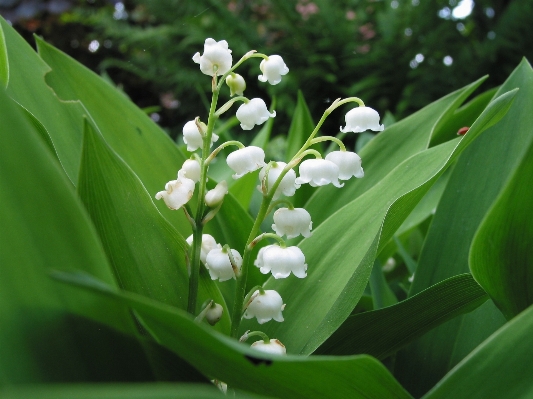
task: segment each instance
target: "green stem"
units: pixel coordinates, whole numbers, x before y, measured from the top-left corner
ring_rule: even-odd
[[[310,144],[311,145],[315,144],[319,142],[327,141],[331,141],[339,145],[341,151],[346,151],[346,147],[345,146],[341,140],[335,137],[331,136],[321,136],[323,137],[316,138],[311,141]]]
[[[197,302],[200,267],[200,258],[203,230],[204,225],[202,221],[206,205],[204,200],[206,191],[206,187],[208,163],[206,161],[210,153],[211,139],[217,117],[215,114],[219,93],[219,89],[216,83],[216,75],[213,78],[213,85],[214,89],[212,95],[211,107],[210,108],[206,133],[203,139],[202,156],[200,162],[201,172],[198,190],[197,207],[195,217],[195,228],[193,232],[192,258],[191,263],[191,271],[189,281],[188,312],[195,315]]]

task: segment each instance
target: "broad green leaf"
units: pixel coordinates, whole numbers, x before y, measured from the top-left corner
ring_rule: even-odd
[[[510,399],[533,398],[533,380],[530,373],[533,368],[533,347],[531,343],[531,332],[533,328],[533,306],[529,308],[520,314],[493,334],[464,359],[441,380],[423,399],[438,399],[442,398],[467,399],[483,399],[487,398]]]
[[[81,152],[82,132],[82,115],[86,113],[82,105],[76,102],[68,103],[61,102],[45,83],[44,76],[50,69],[28,44],[4,19],[0,17],[0,27],[2,31],[0,43],[0,59],[0,65],[8,69],[7,94],[32,116],[39,121],[49,135],[55,151],[65,172],[71,181],[76,185]]]
[[[124,330],[135,332],[136,328],[128,311],[122,308],[107,309],[98,298],[79,295],[65,303],[65,292],[48,276],[51,269],[72,271],[81,270],[97,277],[109,285],[115,286],[114,278],[97,234],[72,185],[38,133],[17,105],[0,88],[0,146],[3,150],[0,160],[0,224],[3,233],[0,242],[0,326],[0,386],[28,383],[127,380],[149,380],[153,377],[142,350],[135,341],[109,330],[105,326],[81,319],[70,312],[90,308],[100,308],[103,322],[113,311],[112,322]]]
[[[78,189],[79,194],[87,209],[98,231],[118,282],[121,288],[185,309],[187,305],[188,289],[188,278],[186,260],[187,244],[175,229],[160,215],[149,194],[135,174],[106,144],[98,132],[86,120]],[[208,299],[213,299],[218,303],[224,304],[222,298],[215,285],[207,275],[206,268],[202,268],[201,286],[198,300],[199,304]],[[218,326],[223,331],[229,331],[229,317],[227,311]]]
[[[370,275],[369,284],[372,295],[374,309],[378,309],[396,304],[398,301],[395,295],[390,288],[384,276],[382,269],[382,265],[380,261],[376,259]]]
[[[531,213],[531,209],[533,202],[533,191],[530,186],[533,179],[533,144],[524,156],[522,163],[517,167],[512,177],[492,207],[488,212],[474,237],[470,251],[470,268],[474,276],[487,292],[505,316],[509,320],[533,304],[533,249],[530,245],[533,241],[533,219]],[[529,134],[533,137],[533,126],[523,126],[523,130],[529,130]]]
[[[491,128],[466,150],[455,165],[434,217],[418,262],[418,267],[411,289],[411,296],[449,277],[469,271],[468,256],[473,237],[485,215],[512,173],[518,166],[533,139],[530,128],[533,123],[531,111],[533,94],[532,84],[533,72],[529,64],[524,60],[500,89],[498,95],[514,88],[519,88],[512,106],[507,114],[498,124]],[[457,318],[435,329],[400,352],[397,358],[397,375],[407,389],[415,395],[421,395],[431,388],[448,371],[505,322],[504,318],[491,301],[487,302],[474,312]]]
[[[205,374],[225,382],[236,388],[268,396],[301,399],[346,397],[353,398],[411,398],[382,364],[370,356],[327,357],[273,356],[252,349],[232,339],[217,333],[201,324],[196,323],[184,312],[127,292],[119,292],[87,275],[67,273],[56,273],[55,278],[92,293],[102,299],[134,309],[141,319],[145,327],[157,341],[175,352]],[[87,309],[86,316],[98,320],[100,309]]]
[[[461,314],[469,312],[478,307],[488,299],[487,294],[468,273],[447,279],[395,305],[381,309],[350,316],[334,334],[317,350],[315,354],[343,355],[364,353],[380,358],[385,358],[431,329]]]
[[[155,384],[141,383],[142,384],[124,384],[86,385],[82,384],[74,385],[38,385],[31,387],[26,387],[14,388],[2,391],[1,395],[3,399],[26,399],[30,398],[35,399],[222,399],[226,397],[223,393],[214,387],[210,387],[205,385],[160,383]],[[238,397],[244,399],[261,399],[261,396],[244,394],[240,393]]]
[[[442,173],[473,140],[490,125],[497,122],[509,107],[516,92],[508,92],[491,103],[464,137],[421,152],[404,161],[380,182],[353,201],[337,211],[314,231],[312,236],[303,240],[300,245],[308,264],[308,276],[301,280],[291,277],[280,280],[268,279],[265,288],[278,290],[287,306],[284,311],[284,323],[265,324],[264,331],[270,336],[274,336],[283,341],[291,353],[310,354],[335,331],[350,314],[365,289],[376,255],[387,242],[416,205]],[[244,321],[243,329],[256,329],[257,325],[252,321]]]
[[[2,84],[2,88],[6,88],[8,84],[9,78],[9,65],[7,51],[4,34],[2,29],[0,27],[0,83]]]
[[[345,182],[344,187],[340,190],[332,186],[326,186],[319,188],[304,206],[312,216],[315,228],[340,208],[364,193],[377,184],[388,174],[406,159],[428,148],[431,135],[439,121],[449,118],[456,108],[485,80],[481,79],[463,88],[452,93],[429,105],[412,115],[386,129],[369,142],[361,151],[360,155],[362,159],[365,177],[361,179],[353,179]]]

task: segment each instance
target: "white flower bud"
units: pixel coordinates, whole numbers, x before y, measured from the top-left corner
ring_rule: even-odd
[[[281,208],[275,211],[273,218],[274,222],[272,228],[278,236],[286,235],[287,239],[296,237],[300,234],[305,237],[309,237],[311,234],[312,223],[310,214],[305,209],[301,208],[290,209],[286,208]]]
[[[342,126],[340,129],[342,133],[351,132],[358,133],[363,132],[367,130],[380,131],[384,131],[384,125],[379,125],[379,120],[380,118],[378,112],[371,108],[370,107],[360,106],[349,111],[345,116],[346,127],[343,130]]]
[[[231,176],[235,179],[242,177],[245,174],[256,170],[266,165],[264,161],[265,155],[264,151],[259,147],[249,146],[230,153],[226,160],[229,167],[236,173]]]
[[[214,303],[213,305],[208,308],[205,314],[205,320],[212,326],[216,324],[221,318],[223,314],[223,308],[220,304]]]
[[[236,74],[231,74],[226,77],[226,83],[230,89],[230,96],[234,96],[236,94],[240,96],[242,96],[244,91],[246,88],[246,83],[244,79],[241,75],[234,73]]]
[[[213,208],[220,204],[223,201],[224,197],[228,192],[228,187],[226,182],[227,181],[223,180],[218,183],[214,189],[208,191],[205,196],[205,201],[206,205]]]
[[[276,339],[270,339],[268,344],[262,340],[254,342],[251,347],[262,352],[270,354],[279,355],[286,355],[286,349],[284,345],[280,341]]]
[[[220,76],[224,74],[230,70],[232,65],[232,60],[231,49],[230,51],[226,40],[222,40],[218,42],[211,38],[205,39],[204,48],[204,52],[201,56],[198,51],[193,57],[193,62],[200,64],[200,70],[205,74],[211,76],[217,75]]]
[[[285,306],[279,293],[273,290],[265,290],[263,295],[257,289],[252,295],[253,300],[251,301],[246,310],[243,317],[249,319],[256,317],[259,324],[263,324],[273,319],[279,322],[283,322],[282,310],[283,310]]]
[[[158,200],[162,198],[167,206],[169,208],[173,210],[179,209],[184,205],[192,198],[194,191],[195,185],[194,181],[183,176],[178,173],[178,179],[168,182],[165,187],[165,191],[161,191],[156,194],[155,197]]]
[[[207,254],[205,266],[209,271],[212,280],[218,280],[222,282],[236,277],[228,254],[224,248],[215,248]],[[242,256],[235,250],[231,249],[231,253],[235,261],[237,269],[240,270],[242,263]]]
[[[196,183],[200,180],[201,171],[200,167],[200,163],[196,160],[192,159],[187,159],[183,164],[181,169],[178,173],[178,177],[180,177],[180,172],[182,172],[181,176],[183,176],[192,180]]]
[[[334,151],[326,155],[325,159],[334,163],[338,166],[339,170],[339,180],[347,180],[354,176],[357,178],[361,178],[364,177],[364,173],[363,169],[361,165],[361,158],[356,153],[347,151]]]
[[[202,239],[200,257],[201,261],[205,264],[207,255],[210,251],[217,248],[220,249],[222,248],[220,244],[217,244],[215,238],[208,234],[203,234]],[[190,235],[186,240],[190,247],[193,243],[193,235]]]
[[[305,264],[305,257],[302,251],[297,247],[293,246],[285,248],[282,248],[278,245],[274,244],[261,248],[254,264],[259,268],[261,273],[266,274],[270,272],[275,279],[284,278],[288,277],[291,272],[298,278],[305,278],[306,276],[307,264]]]
[[[291,169],[285,175],[282,179],[280,183],[273,196],[273,200],[277,200],[282,194],[286,196],[291,196],[295,195],[296,187],[295,183],[296,175],[295,171]],[[267,180],[268,187],[271,188],[279,176],[286,165],[286,163],[282,162],[277,162],[270,167]],[[259,179],[261,184],[265,176],[267,166],[262,168],[259,174]],[[260,192],[262,191],[260,183],[257,187]]]
[[[187,146],[187,150],[191,152],[203,147],[203,138],[194,120],[186,123],[183,128],[184,141]],[[219,137],[213,133],[211,138],[211,142],[210,147],[217,141]]]
[[[286,75],[289,71],[281,56],[277,55],[271,55],[267,59],[263,59],[260,65],[260,69],[263,75],[259,75],[258,79],[262,82],[268,81],[271,85],[275,85],[279,83],[282,75]]]
[[[337,187],[341,187],[345,185],[338,182],[339,175],[339,167],[331,161],[322,159],[309,159],[302,162],[299,167],[300,176],[295,181],[297,189],[302,184],[308,183],[313,187],[322,186],[331,183]]]
[[[271,117],[275,117],[277,112],[269,113],[269,112],[264,101],[259,98],[255,98],[246,103],[242,104],[237,110],[236,115],[237,119],[241,122],[241,128],[244,130],[250,130],[256,125],[260,125],[266,121]]]

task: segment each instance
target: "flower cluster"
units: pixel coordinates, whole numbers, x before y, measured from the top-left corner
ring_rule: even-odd
[[[278,292],[255,287],[245,296],[247,269],[253,264],[264,274],[270,275],[275,279],[289,278],[291,274],[300,280],[307,276],[307,265],[304,253],[298,246],[287,246],[283,238],[308,237],[312,234],[312,217],[304,208],[295,208],[289,200],[302,185],[307,184],[313,187],[332,185],[341,189],[348,179],[364,177],[361,158],[354,152],[347,151],[342,141],[333,136],[315,137],[325,117],[321,120],[302,147],[289,162],[273,161],[265,162],[265,150],[256,146],[246,146],[236,141],[227,141],[211,152],[211,146],[220,139],[213,131],[216,119],[229,110],[235,102],[242,102],[235,112],[243,130],[248,131],[276,116],[276,112],[268,109],[266,103],[260,98],[245,98],[246,82],[242,76],[234,72],[239,65],[251,58],[261,58],[259,81],[277,85],[289,71],[281,56],[260,54],[253,51],[247,52],[235,65],[227,41],[205,40],[203,54],[196,53],[192,60],[199,64],[201,72],[212,77],[213,102],[206,125],[198,117],[183,126],[183,140],[192,157],[183,163],[176,179],[167,183],[164,191],[156,193],[156,199],[163,199],[170,209],[184,209],[194,232],[186,241],[193,248],[189,292],[189,312],[196,312],[196,296],[200,263],[204,265],[212,279],[220,282],[237,279],[236,297],[232,317],[232,335],[236,338],[241,318],[250,319],[255,318],[260,325],[270,321],[283,322],[284,301]],[[203,226],[215,216],[228,193],[228,183],[222,180],[211,190],[206,189],[208,165],[229,144],[239,147],[227,156],[226,163],[233,172],[233,180],[260,169],[258,189],[263,197],[259,212],[242,255],[237,250],[220,244],[210,234],[202,234]],[[356,97],[336,101],[326,111],[325,116],[343,104],[355,102],[359,104],[345,115],[346,126],[340,128],[341,132],[383,131],[384,126],[379,124],[379,114]],[[252,347],[273,354],[286,354],[285,347],[278,340],[270,339],[260,332],[246,333],[241,340],[253,335],[261,335],[264,340],[253,343]],[[222,306],[211,301],[200,314],[212,325],[222,317]],[[337,143],[340,148],[323,156],[309,147],[317,142],[326,140]],[[216,111],[218,95],[224,83],[229,87],[231,99]],[[272,227],[273,232],[259,234],[259,229],[269,212],[275,208]],[[261,247],[254,261],[249,259],[253,247],[264,238],[276,239],[277,243]],[[190,215],[188,204],[194,194],[197,183],[198,200],[194,217]],[[286,207],[277,207],[282,202]],[[294,169],[298,166],[298,176]],[[304,160],[308,155],[315,156]]]

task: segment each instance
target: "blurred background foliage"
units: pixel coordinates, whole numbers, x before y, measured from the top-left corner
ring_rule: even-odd
[[[276,97],[278,113],[275,133],[286,133],[297,98],[296,91],[301,89],[315,119],[319,118],[328,103],[338,97],[358,96],[383,115],[388,112],[389,120],[400,119],[448,93],[486,74],[490,76],[483,90],[501,84],[523,57],[533,60],[530,26],[533,19],[533,0],[408,0],[205,0],[81,1],[63,0],[45,1],[0,0],[0,12],[31,44],[35,33],[118,85],[137,104],[144,109],[176,139],[186,121],[206,115],[209,102],[210,79],[201,73],[191,57],[196,51],[203,52],[203,41],[208,37],[229,42],[235,61],[252,48],[264,53],[282,55],[291,72],[275,87],[257,81],[259,59],[248,62],[238,71],[247,81],[246,97]],[[329,119],[325,129],[336,129],[342,122],[343,114],[339,112]],[[226,91],[221,100],[230,97]]]

